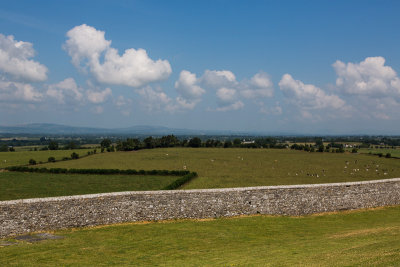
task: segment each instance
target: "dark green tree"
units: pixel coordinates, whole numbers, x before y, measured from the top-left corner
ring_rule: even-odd
[[[324,152],[324,147],[322,143],[320,146],[319,144],[318,151],[319,152]]]
[[[154,148],[156,144],[156,140],[152,137],[150,136],[148,137],[143,140],[144,146],[145,148],[150,149]]]
[[[201,147],[201,145],[202,143],[200,138],[199,137],[195,137],[191,139],[190,140],[188,144],[189,147],[195,147],[193,148]]]
[[[161,147],[174,147],[179,145],[179,140],[173,135],[166,135],[168,136],[163,136],[159,141]]]
[[[235,138],[233,141],[233,145],[236,147],[239,147],[241,144],[241,140],[239,138]]]
[[[75,153],[74,151],[71,155],[71,159],[79,159],[79,154]]]
[[[228,148],[233,146],[232,142],[229,140],[228,140],[224,142],[224,148]]]
[[[110,139],[106,138],[104,139],[100,142],[101,148],[109,148],[111,146],[112,142]]]
[[[57,142],[55,141],[50,141],[48,147],[49,150],[58,150],[59,146]]]
[[[8,150],[8,146],[5,144],[4,144],[0,146],[0,152],[7,152]]]

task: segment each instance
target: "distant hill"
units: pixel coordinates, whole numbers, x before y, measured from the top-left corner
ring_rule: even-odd
[[[109,134],[154,135],[166,135],[170,134],[179,135],[221,135],[244,134],[231,131],[205,131],[186,129],[171,128],[160,126],[151,126],[141,125],[124,128],[101,128],[79,127],[55,124],[43,123],[33,123],[31,124],[26,124],[10,126],[0,126],[0,133],[6,134],[32,134],[55,135],[60,135],[99,134]]]
[[[35,123],[31,124],[26,124],[10,126],[0,126],[0,133],[24,134],[91,134],[104,133],[110,131],[109,129],[94,128],[82,127],[78,127],[62,125],[55,124],[41,123]]]

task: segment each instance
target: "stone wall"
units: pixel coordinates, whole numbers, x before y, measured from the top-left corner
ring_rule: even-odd
[[[260,214],[287,215],[303,215],[315,213],[384,206],[400,204],[400,178],[391,179],[348,183],[285,186],[275,186],[217,189],[193,190],[123,192],[61,197],[0,201],[0,238],[35,231],[107,224],[137,221],[160,220],[182,218],[211,218],[215,217]]]

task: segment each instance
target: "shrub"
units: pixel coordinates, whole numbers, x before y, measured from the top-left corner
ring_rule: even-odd
[[[48,160],[48,162],[55,162],[55,160],[56,162],[55,157],[49,157]]]
[[[357,153],[357,149],[355,148],[353,148],[352,151],[352,153]]]
[[[387,158],[391,158],[391,153],[387,153],[385,157]]]
[[[324,152],[324,146],[322,145],[321,144],[318,148],[318,152]]]
[[[65,161],[71,159],[68,157],[63,157],[62,160]]]
[[[36,165],[36,160],[32,159],[29,160],[29,165]]]
[[[79,154],[75,153],[74,151],[71,155],[71,159],[79,159]]]

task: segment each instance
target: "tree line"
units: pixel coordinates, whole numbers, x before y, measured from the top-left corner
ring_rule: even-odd
[[[249,142],[245,142],[238,138],[231,140],[227,140],[209,139],[203,140],[199,137],[195,137],[188,139],[179,140],[175,135],[167,135],[159,138],[150,136],[141,140],[137,138],[128,138],[124,140],[118,140],[113,143],[111,139],[107,138],[103,139],[100,143],[102,153],[105,151],[111,152],[116,151],[130,151],[144,149],[146,149],[176,147],[190,147],[194,148],[205,147],[215,147],[228,148],[232,147],[251,148],[287,148],[288,146],[284,144],[279,144],[275,138],[258,138]]]

